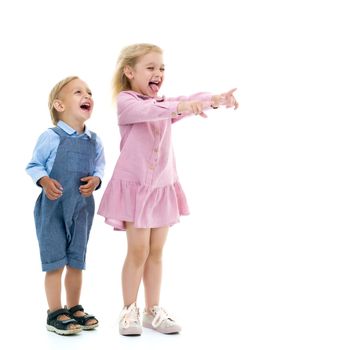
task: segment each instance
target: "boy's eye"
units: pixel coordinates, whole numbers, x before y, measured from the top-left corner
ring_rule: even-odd
[[[82,92],[79,90],[78,90],[74,93],[79,94]]]
[[[160,68],[160,71],[164,72],[165,70],[165,68]]]
[[[150,70],[154,70],[154,67],[149,67],[146,69]]]
[[[88,91],[88,93],[91,97],[92,96],[92,92],[90,91]]]

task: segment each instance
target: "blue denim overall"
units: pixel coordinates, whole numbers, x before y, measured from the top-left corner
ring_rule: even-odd
[[[67,265],[79,269],[85,269],[85,261],[87,244],[95,210],[93,196],[83,197],[79,191],[79,187],[83,184],[80,179],[86,176],[92,176],[95,168],[96,150],[96,134],[91,131],[91,139],[86,135],[82,137],[71,137],[59,127],[51,128],[59,135],[60,141],[50,177],[58,181],[63,186],[63,195],[56,200],[49,200],[43,190],[36,202],[34,213],[37,236],[39,244],[42,267],[42,271],[50,271],[61,268]]]

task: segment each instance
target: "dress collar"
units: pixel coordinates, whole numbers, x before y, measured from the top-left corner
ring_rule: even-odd
[[[132,93],[135,96],[143,100],[153,99],[157,102],[163,102],[165,98],[164,96],[158,97],[160,96],[157,96],[153,98],[149,96],[138,93],[132,90],[130,90],[126,92]]]

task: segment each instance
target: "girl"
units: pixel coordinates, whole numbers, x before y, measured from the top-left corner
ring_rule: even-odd
[[[142,331],[138,307],[136,303],[139,286],[142,279],[145,287],[145,301],[146,305],[143,316],[143,326],[167,334],[180,332],[180,327],[159,304],[162,268],[162,252],[169,227],[179,221],[179,216],[189,214],[187,203],[176,173],[175,160],[171,140],[171,124],[190,114],[206,117],[202,110],[216,108],[220,105],[237,108],[238,104],[233,95],[234,89],[220,95],[201,93],[188,97],[168,98],[159,98],[158,94],[164,79],[164,66],[161,48],[150,44],[135,44],[123,49],[118,60],[117,67],[113,82],[114,94],[117,98],[118,120],[121,136],[121,152],[111,179],[102,198],[98,213],[105,217],[105,221],[117,230],[126,230],[127,234],[128,249],[122,273],[122,282],[124,305],[120,318],[119,329],[121,335],[140,335]]]

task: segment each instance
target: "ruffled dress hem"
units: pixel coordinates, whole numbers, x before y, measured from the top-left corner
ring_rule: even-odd
[[[188,215],[189,211],[185,195],[179,182],[174,183],[163,187],[153,187],[126,180],[118,179],[112,179],[109,183],[104,193],[97,213],[105,218],[105,222],[116,230],[121,231],[126,231],[125,222],[133,222],[136,228],[152,228],[168,226],[172,226],[180,221],[180,216]]]

